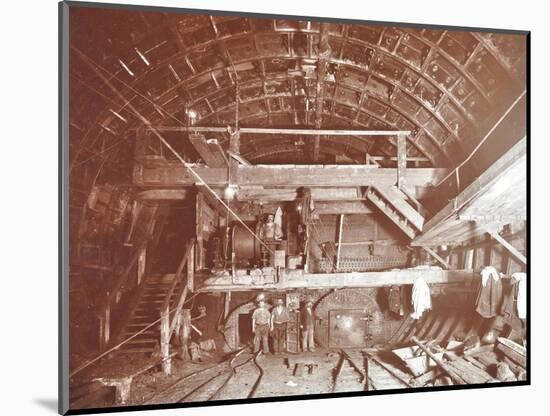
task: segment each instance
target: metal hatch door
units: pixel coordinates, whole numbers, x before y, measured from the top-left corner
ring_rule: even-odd
[[[360,309],[356,310],[346,310],[329,310],[329,348],[362,348],[367,346],[366,340],[367,318],[365,311]]]

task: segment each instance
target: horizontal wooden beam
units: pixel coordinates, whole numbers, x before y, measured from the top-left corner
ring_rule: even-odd
[[[403,245],[403,241],[387,239],[381,239],[379,240],[374,240],[356,241],[342,242],[341,245],[344,246],[351,246],[372,245],[377,245],[388,246]],[[337,243],[335,243],[336,246],[340,245]],[[326,221],[324,224],[327,225]]]
[[[313,214],[321,215],[340,214],[371,214],[378,211],[373,209],[371,205],[366,201],[324,201],[320,202],[315,202]]]
[[[369,155],[368,159],[372,161],[377,161],[375,162],[384,161],[397,161],[398,159],[397,157],[385,156],[375,156]],[[406,161],[409,162],[428,162],[431,160],[426,157],[406,156]]]
[[[454,246],[459,243],[473,239],[479,236],[484,235],[486,231],[475,222],[473,221],[465,221],[457,220],[455,221],[448,221],[455,226],[449,229],[448,229],[437,238],[437,243],[431,244],[432,246],[445,244]],[[440,240],[443,235],[445,241]],[[496,227],[503,225],[497,223]]]
[[[323,214],[339,213],[335,211],[338,204],[342,204],[342,209],[356,214],[371,213],[372,209],[367,206],[361,196],[357,194],[357,188],[332,188],[311,188],[311,197],[315,202],[316,213]],[[300,191],[296,188],[287,188],[283,189],[279,188],[249,187],[240,187],[237,196],[237,201],[251,201],[276,202],[295,201],[298,197]],[[188,187],[174,189],[150,189],[137,192],[136,199],[141,200],[182,200],[195,196],[195,191]],[[212,188],[221,197],[223,197],[223,188]]]
[[[245,127],[239,129],[240,134],[269,134],[292,135],[307,135],[354,136],[394,136],[403,135],[407,136],[412,133],[409,131],[383,130],[350,130],[328,129],[300,129],[278,128],[263,128]],[[170,132],[187,131],[197,133],[213,132],[218,133],[229,133],[228,127],[208,126],[156,126],[149,128],[161,132]]]
[[[381,287],[395,285],[412,285],[420,276],[429,284],[438,284],[470,282],[477,274],[470,270],[448,270],[426,269],[404,269],[395,271],[379,272],[337,273],[305,273],[301,276],[294,277],[290,275],[281,283],[259,285],[237,284],[231,284],[231,277],[214,277],[206,279],[198,292],[235,291],[260,290],[288,290],[304,288],[311,289],[328,289],[374,287]]]
[[[311,196],[315,203],[314,213],[318,215],[341,214],[371,214],[377,211],[365,200],[360,197],[357,193],[356,188],[312,188]],[[298,189],[253,188],[244,187],[240,189],[237,195],[237,201],[247,201],[278,202],[295,201],[299,194]],[[191,198],[195,196],[196,192],[189,187],[177,189],[152,189],[141,191],[136,195],[136,199],[141,200],[183,200]],[[223,197],[223,189],[215,187],[214,191],[221,197]],[[200,184],[196,187],[201,189]]]
[[[487,223],[491,222],[510,223],[518,222],[526,220],[526,215],[501,215],[497,214],[488,214],[478,215],[462,214],[458,215],[457,219],[465,221],[473,221]]]
[[[257,186],[241,186],[236,196],[237,200],[242,201],[253,200],[271,202],[296,201],[300,193],[298,188],[277,188]],[[360,200],[363,198],[358,193],[356,188],[335,187],[311,188],[311,198],[315,201],[353,201]]]
[[[383,185],[395,185],[397,177],[396,168],[378,168],[366,165],[256,165],[254,166],[236,166],[231,173],[232,184],[244,186],[314,187],[345,187]],[[181,163],[170,161],[136,161],[134,172],[134,184],[139,185],[163,185],[167,186],[192,185],[198,181]],[[407,183],[412,186],[428,186],[446,173],[447,169],[425,168],[410,168],[407,172]],[[209,186],[225,186],[228,182],[228,170],[224,168],[211,168],[195,165],[193,169]]]
[[[195,192],[188,188],[184,189],[159,189],[147,190],[139,192],[136,196],[136,200],[183,200],[195,195]]]

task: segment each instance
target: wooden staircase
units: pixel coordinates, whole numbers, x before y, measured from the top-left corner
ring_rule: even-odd
[[[145,277],[144,286],[126,324],[123,328],[117,341],[121,342],[150,325],[152,323],[159,320],[161,313],[161,308],[164,303],[173,284],[174,274],[169,274],[165,275],[152,275]],[[140,353],[150,353],[159,350],[160,338],[160,322],[157,323],[122,345],[116,352],[119,354]],[[175,286],[175,290],[171,291],[170,304],[174,302],[181,286],[182,282],[178,281]]]
[[[377,186],[367,188],[364,196],[376,206],[410,238],[412,239],[422,231],[424,223],[425,210],[419,203],[397,187],[395,186]]]

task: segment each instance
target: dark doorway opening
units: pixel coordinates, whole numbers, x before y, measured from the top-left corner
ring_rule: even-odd
[[[148,265],[150,273],[175,273],[185,252],[186,246],[189,240],[195,231],[194,226],[194,216],[193,207],[186,202],[176,201],[169,201],[162,207],[163,214],[160,218],[156,226],[155,233],[158,233],[148,247]]]
[[[244,346],[253,346],[253,341],[254,335],[252,331],[252,313],[243,313],[239,314],[238,321],[238,325],[239,345]]]

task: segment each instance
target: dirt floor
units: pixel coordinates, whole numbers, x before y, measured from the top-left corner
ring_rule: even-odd
[[[199,401],[237,399],[256,397],[288,396],[327,393],[334,391],[334,372],[338,365],[340,358],[339,354],[326,351],[321,351],[313,353],[268,355],[259,354],[256,358],[248,352],[242,354],[234,360],[232,364],[219,365],[207,370],[211,365],[196,366],[194,371],[205,370],[190,379],[177,383],[154,397],[150,403],[165,403]],[[350,377],[340,377],[338,385],[338,391],[360,391],[366,389],[360,373],[356,373]],[[185,377],[183,373],[171,378]],[[157,392],[163,390],[156,384]]]
[[[116,403],[115,389],[111,387],[102,387],[74,401],[71,408],[75,409],[138,405],[183,403],[317,394],[411,388],[431,385],[425,381],[435,378],[436,374],[426,378],[431,372],[415,377],[407,366],[390,351],[376,350],[319,350],[307,353],[274,355],[254,354],[248,348],[226,355],[214,355],[200,363],[172,358],[172,375],[167,376],[163,373],[158,357],[131,355],[119,355],[105,363],[98,369],[103,375],[111,373],[120,376],[122,367],[124,373],[149,365],[150,369],[133,377],[127,403]],[[487,354],[497,354],[486,349],[493,346],[479,347],[480,364],[471,357],[466,358],[475,362],[477,368],[466,369],[460,358],[448,363],[458,368],[468,383],[496,382],[486,372],[481,380],[478,374],[484,363],[488,368],[497,361],[488,362]],[[469,375],[476,378],[465,378]]]
[[[138,405],[193,402],[284,396],[305,395],[338,392],[351,392],[385,388],[399,388],[408,387],[380,367],[371,363],[367,369],[367,361],[365,353],[358,350],[346,350],[345,356],[341,351],[318,350],[314,352],[275,355],[253,354],[247,350],[224,357],[215,357],[204,363],[185,362],[176,358],[172,359],[172,374],[166,377],[159,365],[133,378],[129,397],[125,404],[116,404],[114,388],[103,388],[96,393],[94,398],[90,397],[88,402],[75,402],[73,408],[83,408],[110,407],[120,405]],[[152,358],[131,356],[127,358],[134,368],[152,361]],[[116,356],[116,366],[123,365],[125,356]]]

